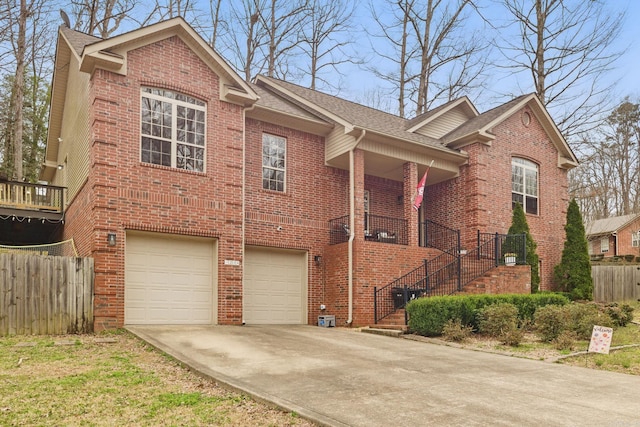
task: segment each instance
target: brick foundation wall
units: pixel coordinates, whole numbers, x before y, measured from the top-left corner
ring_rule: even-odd
[[[463,294],[529,294],[531,291],[531,271],[530,266],[524,265],[519,265],[515,266],[500,266],[486,273],[484,276],[477,279],[464,287]]]

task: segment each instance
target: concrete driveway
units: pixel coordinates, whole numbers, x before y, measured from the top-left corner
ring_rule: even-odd
[[[151,344],[202,373],[261,400],[268,401],[318,423],[333,426],[411,426],[426,425],[449,426],[611,426],[640,427],[640,377],[548,363],[363,333],[354,330],[308,326],[129,326],[130,331]]]

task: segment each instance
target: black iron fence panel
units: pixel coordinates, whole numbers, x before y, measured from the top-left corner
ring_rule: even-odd
[[[476,259],[493,259],[496,265],[521,265],[526,264],[526,234],[516,234],[482,233],[478,232]]]
[[[347,242],[349,238],[350,234],[349,223],[350,225],[350,216],[346,215],[338,218],[333,219],[329,221],[330,243],[332,245]]]
[[[450,253],[457,254],[460,248],[460,231],[450,228],[429,220],[419,223],[419,241],[421,246],[426,247],[431,247]]]

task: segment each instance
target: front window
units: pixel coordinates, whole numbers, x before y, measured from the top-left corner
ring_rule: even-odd
[[[601,246],[601,252],[604,253],[608,252],[609,250],[609,238],[607,237],[605,238],[601,238],[601,242],[600,240]]]
[[[519,158],[512,158],[512,207],[515,207],[516,203],[520,203],[523,207],[526,213],[538,215],[538,166],[531,161]]]
[[[192,97],[171,91],[154,88],[143,88],[141,104],[141,162],[200,172],[204,172],[205,144],[205,103]]]
[[[640,247],[640,231],[638,231],[632,233],[632,247]]]
[[[263,138],[262,170],[263,188],[265,189],[283,192],[285,191],[285,185],[286,171],[285,167],[286,149],[286,138],[264,133]]]

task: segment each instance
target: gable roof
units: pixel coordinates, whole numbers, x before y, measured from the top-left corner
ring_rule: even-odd
[[[80,71],[91,74],[98,68],[125,75],[127,71],[127,55],[128,51],[174,36],[178,37],[214,72],[220,77],[220,100],[247,106],[254,104],[259,97],[251,86],[240,77],[226,62],[223,58],[208,45],[182,17],[178,17],[106,39],[99,38],[70,29],[65,26],[60,26],[58,31],[50,107],[50,114],[44,166],[41,172],[41,179],[48,181],[53,177],[53,170],[57,167],[56,162],[68,80],[70,71],[68,65],[71,57],[75,56],[80,65]]]
[[[527,105],[534,114],[558,151],[558,166],[569,169],[578,165],[578,160],[535,92],[530,94],[523,95],[477,116],[446,135],[442,139],[445,144],[450,147],[460,147],[470,142],[482,142],[489,143],[496,137],[492,132],[492,128],[508,118]]]
[[[465,110],[468,117],[471,118],[480,114],[475,107],[467,97],[463,95],[463,97],[450,101],[407,121],[406,126],[408,132],[413,132],[425,126],[437,118],[455,109]]]
[[[345,127],[347,133],[363,128],[368,133],[373,133],[422,145],[458,154],[455,150],[451,150],[444,146],[440,140],[407,131],[406,126],[407,120],[398,116],[379,110],[291,83],[262,75],[256,78],[256,84],[277,92],[281,96],[290,101],[324,119],[340,124]]]
[[[640,214],[630,214],[628,215],[606,218],[593,221],[585,226],[585,232],[588,237],[595,237],[609,235],[621,230],[640,217]]]

